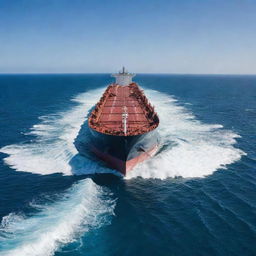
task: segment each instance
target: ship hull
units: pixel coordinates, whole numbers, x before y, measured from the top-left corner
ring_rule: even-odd
[[[91,137],[90,150],[94,153],[111,167],[117,170],[125,175],[135,167],[139,163],[140,163],[154,155],[157,151],[159,142],[159,138],[158,134],[156,130],[151,131],[144,134],[131,136],[119,136],[109,135],[97,132],[93,129],[89,128],[91,133]]]

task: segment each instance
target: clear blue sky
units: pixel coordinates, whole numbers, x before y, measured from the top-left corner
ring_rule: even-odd
[[[256,0],[129,0],[125,1],[111,0],[0,0],[0,73],[89,73],[112,72],[124,65],[130,70],[137,73],[197,73],[256,74]]]

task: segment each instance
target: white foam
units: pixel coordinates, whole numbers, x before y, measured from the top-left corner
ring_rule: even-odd
[[[210,174],[219,169],[240,159],[245,153],[235,147],[236,139],[239,136],[231,131],[223,129],[222,125],[216,124],[205,124],[197,120],[194,115],[187,110],[184,106],[179,105],[178,101],[173,97],[163,93],[153,90],[145,90],[146,95],[155,106],[160,118],[160,122],[159,131],[161,139],[161,146],[165,145],[163,150],[153,158],[139,165],[127,175],[127,179],[139,176],[146,178],[157,178],[164,179],[168,177],[172,177],[181,176],[186,178],[191,177],[202,177]],[[29,134],[35,136],[35,140],[26,144],[12,145],[4,147],[0,151],[9,155],[5,158],[5,162],[18,171],[24,171],[41,174],[48,174],[60,172],[66,175],[77,174],[102,173],[110,172],[116,174],[118,173],[102,165],[99,161],[77,155],[77,151],[73,144],[82,124],[86,121],[86,117],[90,109],[99,99],[104,89],[96,89],[88,92],[80,94],[72,100],[78,104],[69,110],[51,115],[40,117],[41,122],[33,126]],[[87,134],[82,134],[86,138]]]
[[[98,186],[90,179],[86,179],[74,185],[59,199],[53,203],[49,204],[38,204],[33,203],[32,207],[38,210],[36,214],[27,217],[20,214],[11,213],[3,218],[0,227],[0,250],[2,256],[11,256],[15,255],[22,256],[49,256],[54,255],[54,252],[66,244],[72,242],[83,234],[93,228],[94,229],[110,223],[115,205],[115,201],[110,199],[108,191]]]
[[[239,136],[231,131],[223,129],[223,125],[213,124],[205,124],[199,121],[184,107],[179,105],[177,101],[172,97],[154,90],[146,90],[145,92],[151,101],[155,106],[160,118],[160,122],[159,131],[161,139],[161,146],[165,145],[165,149],[154,157],[137,166],[134,170],[128,173],[127,179],[139,176],[146,178],[155,178],[164,179],[168,177],[174,177],[181,176],[186,178],[193,177],[203,177],[211,174],[219,168],[225,168],[225,166],[238,160],[246,153],[234,147],[236,140]]]
[[[40,174],[62,173],[65,175],[70,175],[74,173],[79,174],[88,174],[98,172],[107,173],[105,172],[115,173],[114,171],[101,165],[95,161],[88,158],[78,157],[80,160],[78,170],[74,170],[69,161],[78,153],[73,143],[79,131],[81,126],[87,119],[88,112],[100,98],[104,89],[96,89],[85,93],[82,93],[71,100],[77,103],[77,105],[69,110],[46,116],[38,117],[42,121],[39,123],[34,125],[28,135],[35,135],[35,140],[29,143],[23,144],[11,145],[1,148],[0,152],[10,155],[3,160],[14,169],[18,171],[22,171]]]

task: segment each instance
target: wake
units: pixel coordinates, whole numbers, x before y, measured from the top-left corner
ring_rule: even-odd
[[[161,148],[157,155],[145,162],[139,165],[127,175],[127,179],[139,176],[146,178],[157,178],[162,179],[180,176],[185,178],[202,177],[209,175],[221,168],[225,168],[227,165],[239,160],[245,153],[234,146],[239,135],[236,134],[229,130],[225,130],[220,124],[213,125],[205,124],[199,121],[184,107],[179,105],[177,101],[171,96],[154,90],[146,90],[145,92],[149,99],[155,106],[160,118],[160,125],[158,129],[161,137]],[[9,155],[3,160],[15,170],[43,174],[50,174],[60,172],[65,175],[80,174],[103,173],[112,173],[117,174],[117,172],[106,167],[101,162],[96,159],[80,156],[73,144],[82,124],[86,121],[86,117],[90,109],[99,99],[104,89],[95,89],[79,95],[71,100],[78,104],[69,110],[51,115],[40,117],[41,122],[33,126],[28,134],[35,136],[35,140],[30,143],[14,145],[10,145],[0,149],[1,152]],[[85,141],[88,134],[84,134]]]
[[[222,125],[215,124],[213,125],[203,123],[197,120],[193,114],[188,111],[185,107],[179,105],[177,100],[172,97],[154,90],[146,90],[146,93],[151,102],[155,105],[160,118],[160,122],[159,131],[161,139],[160,152],[154,157],[136,167],[133,171],[128,174],[126,178],[132,178],[138,176],[145,178],[155,178],[164,179],[170,177],[182,177],[186,178],[201,177],[208,175],[221,168],[225,169],[227,165],[239,160],[245,153],[239,149],[234,147],[236,140],[240,136],[229,130],[225,130]]]
[[[99,99],[104,89],[98,89],[83,93],[71,99],[77,105],[69,110],[45,116],[38,117],[42,121],[38,124],[35,124],[27,134],[36,138],[31,143],[10,145],[0,149],[0,152],[10,155],[4,159],[5,163],[17,171],[29,172],[43,175],[57,173],[61,173],[65,175],[80,174],[92,174],[97,172],[110,173],[114,173],[114,171],[101,165],[89,158],[85,158],[79,155],[74,145],[74,141],[83,123],[86,122],[89,111]],[[71,159],[74,164],[70,164]]]
[[[52,256],[58,250],[66,244],[74,241],[85,233],[93,229],[99,228],[103,225],[109,224],[114,213],[115,201],[110,199],[110,192],[98,186],[90,179],[86,179],[74,185],[58,200],[50,204],[31,204],[31,208],[38,211],[34,216],[25,216],[21,214],[11,213],[3,218],[0,227],[0,250],[2,256],[11,256],[15,255],[24,256]]]
[[[1,255],[6,256],[11,256],[15,255],[24,256],[51,256],[68,243],[75,241],[85,233],[110,223],[115,205],[114,201],[110,199],[111,194],[108,190],[96,185],[91,179],[86,179],[74,185],[62,195],[56,195],[60,198],[49,204],[31,204],[31,208],[38,213],[31,216],[27,216],[22,213],[11,213],[3,218],[0,227],[0,247]],[[81,126],[86,120],[88,112],[98,99],[102,93],[102,89],[95,90],[83,93],[72,99],[72,101],[76,102],[76,106],[69,110],[50,115],[40,117],[40,123],[33,126],[27,135],[32,135],[35,139],[29,143],[10,145],[3,148],[0,151],[9,155],[4,161],[15,170],[29,172],[43,175],[55,173],[62,173],[66,175],[78,174],[81,167],[83,174],[93,173],[97,171],[108,172],[113,172],[113,170],[103,167],[93,160],[84,158],[78,155],[73,143],[79,131]],[[76,168],[69,163],[76,155]]]
[[[215,171],[239,160],[245,153],[234,146],[239,135],[225,129],[220,125],[211,125],[200,122],[184,107],[179,104],[172,96],[152,90],[145,90],[146,95],[155,106],[160,118],[159,130],[161,141],[159,152],[152,158],[139,165],[127,175],[127,179],[136,177],[164,179],[170,177],[203,177],[211,174]],[[6,256],[18,255],[23,256],[51,256],[68,243],[75,241],[85,233],[91,230],[110,223],[115,205],[114,200],[109,200],[111,192],[98,186],[91,179],[86,179],[74,185],[55,201],[51,204],[32,204],[31,207],[38,212],[31,216],[20,214],[11,213],[3,218],[0,227],[0,247],[1,255]],[[87,121],[87,116],[91,108],[99,99],[104,89],[96,89],[79,95],[71,100],[76,102],[76,106],[68,110],[54,114],[40,117],[41,121],[32,127],[28,134],[35,138],[29,143],[10,145],[0,149],[1,152],[9,155],[3,160],[15,170],[35,173],[43,175],[55,173],[61,173],[65,175],[82,174],[117,172],[106,167],[96,159],[80,156],[75,148],[74,143],[82,124]],[[85,142],[88,134],[84,133]]]

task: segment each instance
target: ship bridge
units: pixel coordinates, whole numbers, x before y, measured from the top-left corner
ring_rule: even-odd
[[[123,86],[126,86],[132,83],[132,78],[136,75],[131,73],[129,73],[126,69],[125,71],[125,67],[123,67],[121,72],[113,74],[110,76],[115,77],[116,81],[116,84]]]

